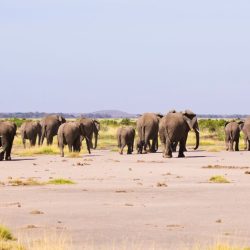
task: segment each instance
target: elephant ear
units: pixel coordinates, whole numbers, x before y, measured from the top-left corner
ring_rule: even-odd
[[[195,128],[197,123],[197,117],[195,113],[194,113],[190,110],[184,110],[186,111],[182,112],[184,118],[186,122],[187,122],[190,129],[191,130]]]
[[[161,119],[162,117],[163,119],[163,115],[160,113],[156,113],[157,117]]]
[[[171,110],[167,113],[177,113],[177,112],[174,108],[173,110]]]
[[[231,122],[229,121],[227,121],[224,126],[225,127]]]
[[[244,126],[244,121],[240,121],[238,122],[240,130],[242,130]]]

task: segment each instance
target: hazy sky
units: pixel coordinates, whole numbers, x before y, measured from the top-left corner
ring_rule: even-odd
[[[0,112],[35,111],[58,112],[86,112],[107,109],[118,109],[135,113],[147,111],[166,111],[174,108],[178,110],[189,108],[198,113],[250,113],[249,99],[250,87],[250,0],[244,0],[173,0],[50,0],[0,0]]]

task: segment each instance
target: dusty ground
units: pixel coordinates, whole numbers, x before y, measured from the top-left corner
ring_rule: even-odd
[[[36,177],[40,181],[47,181],[52,178],[70,178],[78,184],[58,186],[53,185],[14,187],[8,185],[0,186],[0,222],[10,227],[19,237],[40,237],[42,232],[48,232],[55,229],[71,237],[73,249],[83,249],[83,246],[105,246],[109,250],[111,245],[118,250],[121,246],[130,249],[151,249],[152,247],[170,249],[186,249],[197,244],[206,244],[218,241],[230,241],[236,244],[250,245],[250,174],[244,173],[250,170],[242,167],[250,167],[250,152],[225,152],[209,153],[204,151],[188,152],[185,159],[163,159],[160,153],[143,155],[125,155],[121,156],[114,152],[104,151],[96,151],[90,156],[86,155],[80,159],[61,158],[57,156],[43,156],[24,158],[15,158],[10,162],[0,162],[0,181],[7,183],[10,179]],[[210,176],[223,175],[232,183],[226,184],[219,184],[209,183]],[[211,169],[201,168],[209,165],[218,165],[226,167],[221,169]],[[36,210],[40,211],[44,214],[30,214]]]

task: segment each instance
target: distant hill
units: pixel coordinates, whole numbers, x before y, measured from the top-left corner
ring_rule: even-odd
[[[34,118],[38,119],[50,114],[59,114],[65,117],[65,118],[72,119],[81,117],[96,118],[108,118],[112,119],[117,118],[135,118],[139,116],[138,114],[132,114],[125,112],[117,110],[99,110],[101,111],[97,111],[88,113],[56,113],[36,112],[30,112],[24,113],[20,112],[12,113],[0,113],[0,118],[24,118],[29,119]],[[237,114],[227,115],[223,114],[225,115],[216,114],[218,115],[212,114],[198,114],[199,119],[200,118],[211,118],[217,119],[226,118],[230,119],[231,118],[239,118],[241,119],[247,117],[248,115]]]
[[[36,118],[38,119],[51,114],[59,114],[65,117],[66,118],[77,118],[81,117],[96,118],[134,118],[138,116],[139,115],[134,114],[130,114],[122,111],[116,110],[100,110],[102,111],[97,111],[89,113],[56,113],[36,112],[30,112],[24,113],[20,112],[8,113],[0,113],[0,118],[25,118],[27,119]]]

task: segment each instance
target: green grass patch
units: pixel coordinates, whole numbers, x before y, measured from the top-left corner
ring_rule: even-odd
[[[230,183],[230,181],[229,181],[223,176],[212,176],[209,180],[210,182],[217,183]]]
[[[47,181],[47,184],[60,185],[68,185],[77,184],[73,181],[68,179],[58,178],[59,179],[54,179],[49,181],[48,183]]]

